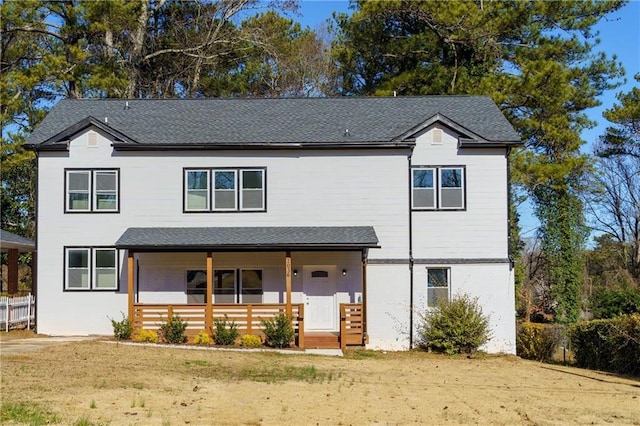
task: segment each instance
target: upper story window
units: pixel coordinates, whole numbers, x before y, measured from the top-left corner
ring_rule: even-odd
[[[66,169],[65,174],[65,212],[119,212],[119,169]]]
[[[188,210],[199,211],[208,211],[210,207],[209,192],[209,170],[191,170],[186,173],[186,205]]]
[[[266,211],[266,191],[265,186],[266,172],[265,168],[236,168],[226,169],[185,169],[184,212],[214,212],[237,211]]]
[[[418,210],[461,210],[465,209],[466,196],[465,183],[465,168],[458,166],[440,166],[438,167],[417,167],[412,169],[412,208]]]

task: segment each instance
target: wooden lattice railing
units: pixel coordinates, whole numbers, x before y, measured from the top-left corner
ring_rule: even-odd
[[[359,303],[354,304],[340,304],[340,342],[342,350],[345,350],[348,345],[356,345],[360,346],[364,344],[364,324],[363,305]]]
[[[134,330],[158,330],[161,324],[165,322],[170,318],[177,315],[188,324],[185,333],[190,340],[204,329],[209,333],[213,330],[207,330],[206,311],[206,304],[134,304],[134,314],[132,323]],[[286,313],[286,304],[213,304],[213,319],[227,319],[235,322],[241,334],[262,335],[262,320],[269,320],[281,313]],[[304,304],[292,304],[292,320],[297,339],[298,347],[304,347]]]

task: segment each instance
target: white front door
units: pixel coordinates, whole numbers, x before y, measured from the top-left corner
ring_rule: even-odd
[[[305,301],[304,313],[305,327],[305,331],[337,331],[336,294],[336,285],[335,266],[303,266],[303,289]]]

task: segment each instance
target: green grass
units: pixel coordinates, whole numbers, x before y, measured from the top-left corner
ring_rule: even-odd
[[[184,362],[186,366],[191,366],[191,365],[203,367],[211,366],[212,365],[210,362],[203,360],[188,360]]]
[[[83,416],[81,417],[73,423],[73,426],[92,426],[93,424],[89,418],[85,416]]]
[[[323,382],[333,377],[332,373],[318,371],[314,365],[301,367],[293,366],[256,367],[256,368],[249,367],[243,369],[239,372],[238,379],[269,383],[287,381],[302,381],[310,383],[315,382]]]
[[[343,357],[350,359],[358,360],[365,359],[375,359],[382,358],[384,354],[379,351],[368,350],[364,349],[355,349],[351,350],[347,350]]]
[[[33,403],[4,401],[0,406],[0,423],[11,421],[18,423],[27,424],[35,426],[61,422],[61,418],[51,411]]]
[[[109,422],[94,422],[87,416],[82,416],[76,420],[73,424],[73,426],[105,426],[111,423]]]

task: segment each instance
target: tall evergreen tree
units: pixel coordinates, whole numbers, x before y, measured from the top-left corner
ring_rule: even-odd
[[[382,2],[359,0],[352,3],[353,15],[336,15],[339,30],[334,49],[337,59],[343,66],[342,80],[344,94],[388,95],[394,92],[403,95],[456,94],[489,94],[524,138],[525,149],[515,152],[512,163],[512,176],[515,184],[529,195],[535,203],[548,277],[557,299],[556,319],[563,322],[576,320],[579,288],[581,284],[582,251],[585,235],[581,199],[583,177],[590,165],[588,157],[580,152],[582,130],[593,125],[584,111],[599,104],[597,96],[606,90],[616,87],[623,72],[616,60],[592,51],[597,41],[591,27],[600,19],[623,6],[623,1],[586,1],[572,0],[552,2],[510,0],[482,1],[451,0],[443,7],[443,2],[397,0]]]

